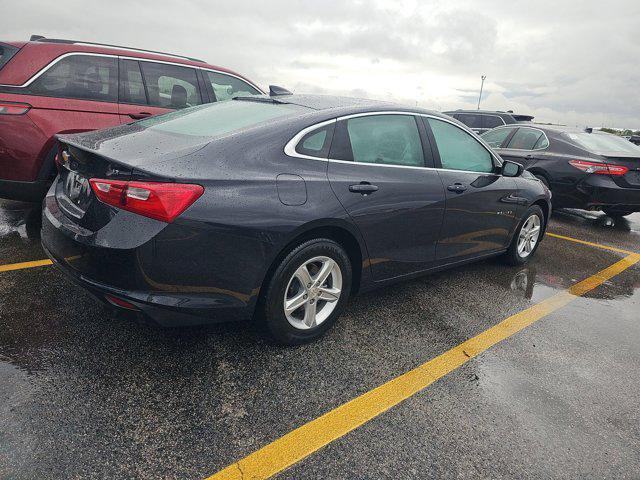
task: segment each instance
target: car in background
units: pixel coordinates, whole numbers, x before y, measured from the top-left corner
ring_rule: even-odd
[[[640,210],[640,147],[618,136],[588,128],[584,129],[550,125],[509,125],[494,129],[480,136],[504,159],[518,162],[553,191],[553,208],[574,208],[590,210],[600,210],[613,217],[625,216]]]
[[[254,317],[262,319],[275,339],[289,345],[317,339],[336,321],[350,294],[369,290],[424,273],[500,254],[511,264],[523,264],[531,258],[543,236],[550,209],[550,194],[535,178],[522,176],[522,166],[501,160],[483,141],[460,123],[436,112],[369,100],[319,96],[285,95],[246,97],[188,109],[93,133],[60,136],[61,171],[44,200],[42,243],[51,258],[76,281],[113,306],[142,313],[162,324],[175,326]]]
[[[627,139],[631,142],[636,145],[640,145],[640,135],[632,135]]]
[[[0,197],[17,200],[40,201],[54,176],[55,134],[74,133],[105,128],[181,108],[228,99],[240,95],[251,95],[264,93],[253,82],[228,69],[211,65],[194,58],[132,48],[33,36],[29,42],[0,42]]]
[[[495,127],[523,122],[528,122],[532,121],[534,117],[529,115],[525,115],[515,114],[511,111],[504,112],[500,111],[470,110],[457,110],[453,111],[442,112],[448,115],[463,123],[475,132],[481,134]]]

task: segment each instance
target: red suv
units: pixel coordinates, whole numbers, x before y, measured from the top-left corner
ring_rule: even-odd
[[[176,109],[228,99],[234,96],[264,93],[253,82],[227,69],[210,65],[200,60],[171,54],[115,46],[32,36],[29,42],[0,42],[0,197],[18,200],[37,201],[42,199],[54,174],[55,134],[82,132],[109,127]]]

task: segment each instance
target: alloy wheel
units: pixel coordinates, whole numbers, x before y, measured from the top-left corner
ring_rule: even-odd
[[[522,258],[526,258],[532,253],[536,246],[541,232],[541,222],[538,215],[533,214],[523,224],[519,234],[517,248],[518,255]]]
[[[327,256],[318,256],[306,261],[294,272],[287,285],[284,296],[284,313],[289,323],[295,328],[302,330],[306,330],[316,327],[326,320],[336,308],[342,292],[342,273],[337,262]]]

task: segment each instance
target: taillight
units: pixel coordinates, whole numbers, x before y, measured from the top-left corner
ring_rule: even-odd
[[[182,213],[200,197],[205,190],[202,186],[195,184],[168,183],[113,180],[92,178],[90,183],[98,199],[106,204],[144,216],[169,223]]]
[[[587,173],[601,174],[619,176],[625,175],[629,170],[627,167],[620,165],[592,162],[580,160],[570,160],[569,162],[572,166],[581,170]]]
[[[31,105],[23,103],[10,103],[0,102],[0,115],[21,115],[26,113],[31,109]]]

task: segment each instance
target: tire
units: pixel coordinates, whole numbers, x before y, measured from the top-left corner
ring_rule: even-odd
[[[507,251],[504,255],[504,260],[511,265],[521,265],[528,262],[533,256],[539,245],[543,233],[545,229],[545,218],[542,210],[538,205],[533,205],[527,210],[517,228],[510,245]],[[531,237],[528,244],[521,237],[526,234],[522,229],[529,229],[532,225],[535,227],[537,222],[537,236]],[[538,217],[536,221],[533,217]],[[521,244],[521,240],[526,243]],[[520,247],[525,247],[524,250]]]
[[[603,208],[602,211],[607,215],[611,217],[622,217],[630,215],[635,212],[633,210],[629,210],[610,208]]]
[[[307,241],[293,249],[279,264],[269,281],[261,309],[263,320],[269,334],[276,342],[285,345],[298,345],[316,340],[332,327],[344,309],[350,294],[352,279],[352,268],[348,255],[342,247],[333,240],[321,238]],[[323,266],[329,274],[324,281],[316,286]],[[285,298],[289,301],[291,309],[285,313]]]

